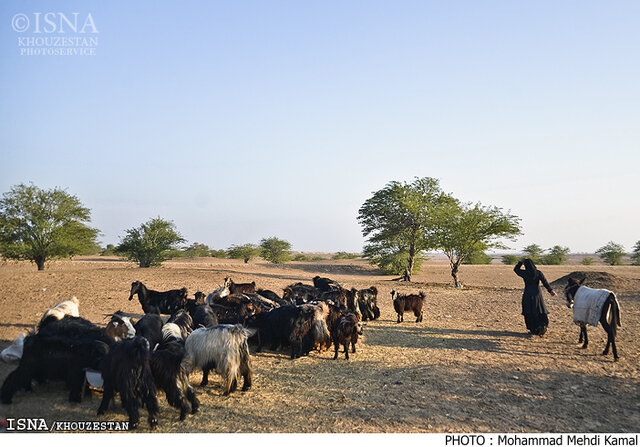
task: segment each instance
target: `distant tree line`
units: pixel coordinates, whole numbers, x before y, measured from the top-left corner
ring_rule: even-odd
[[[547,254],[538,244],[531,244],[523,249],[524,256],[518,256],[509,254],[502,256],[502,262],[509,265],[514,265],[523,257],[528,257],[538,264],[545,265],[559,265],[567,263],[567,256],[569,252],[569,248],[557,245],[549,249]],[[626,253],[623,246],[611,241],[604,246],[599,248],[595,253],[605,263],[613,266],[622,264],[622,260]],[[640,265],[640,240],[634,246],[632,251],[629,255],[633,265]],[[592,265],[594,261],[593,257],[584,257],[581,262],[584,265]]]
[[[185,241],[173,222],[157,217],[128,230],[117,245],[109,244],[103,249],[97,242],[98,230],[89,226],[90,212],[77,197],[59,188],[41,189],[34,185],[18,184],[5,193],[0,200],[0,255],[6,259],[33,261],[40,271],[51,260],[87,254],[117,255],[138,263],[143,268],[159,265],[165,260],[174,257],[212,257],[242,259],[247,262],[259,257],[273,263],[284,263],[292,260],[314,261],[326,258],[299,253],[293,255],[288,241],[274,237],[264,238],[257,244],[233,245],[226,250],[209,248],[206,244],[195,242],[188,246],[181,246]],[[492,248],[505,248],[497,239],[514,237],[520,233],[519,218],[494,207],[463,203],[441,190],[438,180],[426,177],[410,183],[391,182],[365,202],[359,211],[358,219],[368,240],[363,254],[339,252],[332,259],[353,259],[364,256],[387,272],[403,275],[403,279],[410,280],[413,272],[419,270],[426,250],[437,249],[443,251],[448,257],[454,282],[458,285],[458,268],[463,263],[491,263],[491,257],[484,252]],[[545,254],[537,244],[525,248],[525,254],[543,264],[560,264],[566,262],[567,247],[555,246]],[[618,265],[626,253],[621,245],[610,242],[595,252],[603,261],[612,265]],[[634,265],[640,265],[640,240],[629,255]],[[511,263],[510,255],[505,255],[503,262]],[[582,263],[592,262],[592,258],[585,258]]]

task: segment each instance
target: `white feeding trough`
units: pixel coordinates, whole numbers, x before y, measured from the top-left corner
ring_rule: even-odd
[[[104,383],[101,373],[98,371],[86,369],[85,372],[85,378],[86,382],[90,387],[95,388],[102,388]]]

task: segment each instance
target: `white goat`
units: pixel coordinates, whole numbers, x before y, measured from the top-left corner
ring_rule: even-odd
[[[70,299],[62,302],[58,304],[51,309],[47,310],[41,319],[39,325],[42,325],[43,322],[48,319],[53,319],[60,320],[66,315],[74,316],[75,317],[79,317],[79,300],[74,296]]]

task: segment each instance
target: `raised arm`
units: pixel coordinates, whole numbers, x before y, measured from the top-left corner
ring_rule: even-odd
[[[518,276],[523,277],[524,277],[524,271],[522,268],[523,262],[521,261],[519,261],[514,268],[514,271]]]

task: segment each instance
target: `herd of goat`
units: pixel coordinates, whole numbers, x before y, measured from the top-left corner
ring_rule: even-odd
[[[159,408],[156,394],[158,390],[165,392],[168,404],[180,410],[180,420],[184,420],[187,414],[198,412],[199,402],[189,380],[189,374],[197,367],[203,374],[201,386],[207,385],[209,372],[214,371],[223,377],[223,394],[228,394],[236,390],[241,378],[243,392],[252,386],[252,368],[248,344],[249,338],[255,338],[258,353],[266,346],[273,351],[289,345],[292,359],[308,354],[313,350],[327,350],[333,345],[335,350],[334,359],[338,358],[340,347],[344,347],[345,358],[349,360],[349,347],[355,353],[358,336],[363,334],[363,321],[378,319],[380,315],[375,287],[361,290],[344,288],[334,280],[317,276],[311,285],[296,283],[284,288],[282,297],[270,290],[257,289],[255,282],[238,284],[227,277],[223,286],[208,295],[198,291],[193,299],[188,298],[186,288],[161,292],[151,290],[137,280],[132,283],[129,300],[137,294],[145,315],[136,322],[120,311],[113,314],[105,328],[80,317],[77,298],[62,302],[45,313],[35,331],[24,339],[23,353],[18,366],[5,380],[0,391],[0,402],[9,405],[18,390],[31,390],[32,381],[61,380],[66,382],[70,401],[79,402],[88,390],[87,375],[92,372],[101,374],[103,395],[97,414],[104,415],[117,392],[128,415],[130,429],[139,424],[139,409],[146,406],[150,428],[156,427]],[[417,322],[422,321],[424,293],[401,295],[394,291],[392,295],[398,322],[402,322],[404,312],[413,312]]]

